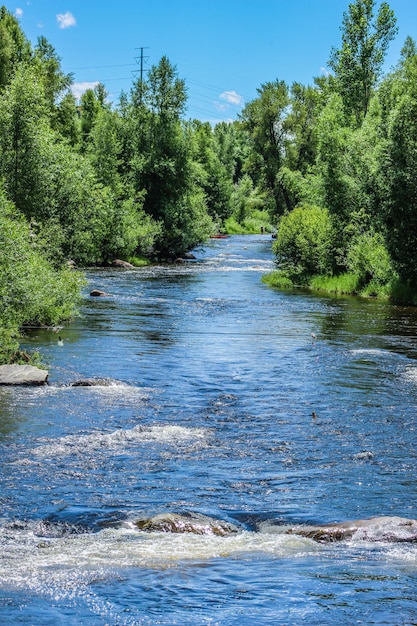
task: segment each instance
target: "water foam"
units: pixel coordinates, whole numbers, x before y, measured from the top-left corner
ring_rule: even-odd
[[[119,429],[112,432],[99,431],[85,435],[70,435],[56,440],[52,440],[31,450],[31,454],[37,457],[45,457],[58,456],[62,457],[90,453],[103,449],[114,450],[131,444],[152,443],[159,443],[164,445],[179,446],[206,443],[210,435],[210,430],[203,428],[188,428],[177,425],[160,425],[146,426],[138,425],[130,429]]]

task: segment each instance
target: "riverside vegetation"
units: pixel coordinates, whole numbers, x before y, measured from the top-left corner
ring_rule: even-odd
[[[117,105],[109,104],[104,84],[85,91],[78,104],[71,92],[72,76],[62,72],[59,55],[43,36],[32,47],[12,13],[3,5],[0,14],[0,363],[28,358],[19,349],[19,336],[25,325],[54,325],[70,319],[76,312],[84,275],[68,267],[69,259],[80,266],[104,265],[119,257],[137,264],[154,259],[176,259],[220,229],[230,233],[277,232],[274,248],[278,269],[263,279],[275,286],[304,285],[319,289],[389,298],[416,305],[417,187],[417,49],[414,40],[407,38],[396,66],[383,76],[382,69],[389,43],[397,34],[395,14],[384,1],[377,8],[375,0],[354,0],[343,15],[341,48],[330,50],[329,73],[312,79],[311,86],[275,80],[260,85],[257,98],[246,104],[237,122],[212,125],[186,118],[187,87],[167,57],[151,68],[145,80],[134,80],[129,94],[123,93]]]

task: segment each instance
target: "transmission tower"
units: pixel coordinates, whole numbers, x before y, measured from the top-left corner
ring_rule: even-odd
[[[139,101],[142,105],[143,89],[143,76],[145,71],[148,71],[144,69],[144,63],[148,62],[149,57],[144,55],[144,50],[149,48],[147,47],[140,47],[135,49],[140,51],[140,55],[135,58],[136,63],[140,64],[140,70],[134,70],[133,73],[136,76],[139,72],[139,82],[138,86],[139,96]]]

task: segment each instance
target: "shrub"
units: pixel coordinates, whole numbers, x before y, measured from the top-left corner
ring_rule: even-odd
[[[317,274],[325,274],[331,271],[332,228],[331,219],[327,209],[314,206],[300,206],[282,217],[278,226],[277,237],[273,250],[277,258],[277,262],[280,269],[285,271],[293,282],[305,283],[310,275]]]
[[[357,275],[359,287],[364,287],[372,282],[376,285],[384,285],[389,283],[392,279],[394,275],[391,259],[385,244],[384,239],[381,233],[370,232],[366,232],[354,238],[348,250],[347,259],[347,266],[350,271]]]

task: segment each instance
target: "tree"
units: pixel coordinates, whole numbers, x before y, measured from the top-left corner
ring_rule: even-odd
[[[256,184],[262,185],[272,196],[274,203],[275,213],[279,215],[292,208],[290,200],[277,175],[284,162],[286,151],[286,142],[288,138],[286,119],[287,109],[289,102],[288,88],[284,81],[276,81],[263,84],[258,91],[259,97],[246,105],[241,114],[243,125],[250,135],[252,147],[252,153],[247,164],[247,168]]]
[[[32,53],[30,43],[21,29],[18,21],[3,5],[0,9],[0,91],[9,83],[15,71],[20,64],[29,62],[32,57]]]
[[[403,75],[400,83],[397,87],[397,93],[387,127],[387,140],[381,156],[381,192],[384,215],[387,231],[387,245],[401,278],[415,287],[417,280],[417,259],[416,255],[417,241],[417,182],[415,173],[417,169],[417,57],[413,56],[405,66]]]
[[[70,91],[63,96],[57,106],[55,116],[52,122],[53,128],[59,132],[62,137],[66,138],[73,148],[78,149],[79,147],[81,129],[77,106],[75,97]]]
[[[186,94],[184,81],[178,78],[176,68],[164,56],[158,65],[151,68],[146,81],[138,80],[132,91],[129,106],[123,103],[125,133],[123,133],[122,152],[125,163],[124,174],[135,195],[145,193],[144,212],[162,225],[160,235],[155,243],[155,253],[161,256],[170,257],[178,255],[200,242],[208,235],[212,226],[208,216],[204,196],[197,184],[188,131],[181,118],[186,102]]]
[[[4,190],[0,188],[0,364],[19,357],[17,352],[20,331],[23,324],[53,325],[70,319],[75,313],[80,297],[80,289],[84,281],[82,275],[66,267],[56,268],[49,258],[49,250],[44,247],[44,240],[35,233],[33,228],[6,198]]]
[[[43,91],[43,85],[32,68],[22,64],[17,70],[13,79],[0,96],[0,172],[6,183],[6,188],[8,196],[23,213],[29,217],[33,215],[33,207],[42,201],[41,196],[41,183],[45,174],[43,164],[39,156],[42,144],[48,131],[48,108]]]
[[[189,127],[189,141],[195,145],[193,157],[194,165],[199,164],[198,175],[198,181],[205,194],[208,212],[214,220],[223,223],[229,216],[231,211],[230,202],[232,191],[232,180],[225,165],[221,161],[216,150],[216,143],[214,134],[211,125],[194,120]]]
[[[340,49],[332,49],[329,65],[334,72],[336,83],[336,87],[342,98],[346,113],[354,116],[358,126],[366,116],[373,91],[381,74],[383,64],[390,41],[394,38],[397,32],[396,21],[394,13],[386,2],[382,3],[374,20],[374,11],[376,0],[356,0],[349,4],[348,12],[344,12],[342,29],[342,45]]]
[[[73,78],[71,74],[66,74],[61,71],[61,60],[53,47],[44,36],[38,38],[37,44],[34,49],[33,65],[37,68],[38,73],[44,84],[44,95],[50,107],[51,112],[54,112],[57,99],[70,87]]]

